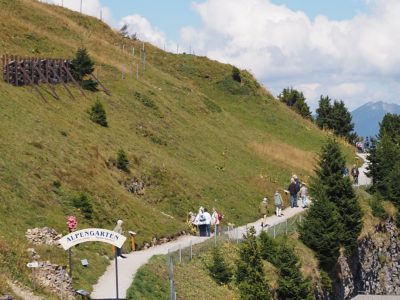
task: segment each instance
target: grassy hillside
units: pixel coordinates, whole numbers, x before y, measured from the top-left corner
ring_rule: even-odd
[[[232,66],[191,55],[172,55],[148,44],[144,45],[147,61],[145,68],[140,62],[138,53],[143,42],[124,40],[106,25],[95,19],[64,9],[30,0],[0,0],[0,55],[4,53],[32,57],[72,58],[79,47],[86,47],[96,63],[96,73],[112,94],[111,98],[102,92],[88,93],[83,98],[71,84],[76,100],[70,99],[61,85],[56,88],[62,100],[55,100],[46,92],[47,103],[28,87],[15,87],[0,81],[0,267],[15,277],[27,278],[24,231],[29,228],[49,226],[65,234],[67,214],[77,214],[80,228],[91,226],[112,228],[119,217],[125,221],[125,229],[137,231],[139,246],[154,237],[171,236],[185,230],[184,220],[188,211],[197,209],[198,205],[215,206],[225,214],[227,220],[239,224],[257,218],[257,205],[264,194],[272,195],[274,188],[286,186],[290,175],[295,173],[306,181],[312,170],[315,155],[326,135],[276,100],[247,71],[242,71],[242,85],[231,78]],[[109,125],[106,129],[90,121],[87,111],[96,100],[100,100],[106,108]],[[87,288],[104,269],[105,261],[101,255],[91,258],[99,266],[79,274],[75,281]],[[145,193],[142,197],[125,191],[120,182],[134,177],[142,179],[146,186]],[[85,193],[93,206],[92,219],[86,219],[74,205],[74,199]],[[130,163],[130,174],[119,171],[109,162],[114,160],[119,149],[126,150]],[[110,255],[110,249],[102,246],[85,245],[74,258],[78,262],[80,257],[92,251]],[[42,255],[60,263],[67,261],[64,252],[45,248]],[[140,76],[138,81],[132,69],[140,63]],[[348,158],[352,159],[352,151],[347,149]],[[136,49],[132,58],[132,47]]]

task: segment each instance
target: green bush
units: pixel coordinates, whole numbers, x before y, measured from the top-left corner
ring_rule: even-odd
[[[377,197],[373,197],[370,201],[369,204],[372,210],[372,212],[373,216],[383,220],[384,219],[387,217],[387,214],[383,207],[382,200]]]
[[[72,202],[73,206],[81,211],[85,219],[90,220],[92,219],[93,212],[93,208],[90,200],[86,194],[83,193],[78,196],[79,197],[73,198]]]
[[[101,102],[97,100],[93,105],[90,110],[89,112],[90,118],[92,121],[104,127],[108,127],[106,112]]]
[[[240,70],[236,67],[234,66],[232,69],[232,79],[238,82],[241,82],[241,74]]]
[[[129,172],[129,168],[128,170],[129,165],[129,161],[126,154],[124,150],[120,149],[117,154],[117,158],[116,163],[117,168],[123,171],[128,172]]]
[[[231,281],[232,276],[232,272],[231,270],[225,261],[220,249],[216,246],[213,250],[212,255],[212,264],[208,267],[211,277],[220,285],[226,284]]]

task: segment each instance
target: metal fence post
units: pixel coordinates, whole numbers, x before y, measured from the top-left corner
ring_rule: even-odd
[[[181,264],[182,260],[182,248],[180,244],[179,246],[179,261]]]
[[[288,230],[288,221],[286,218],[285,227],[285,233],[287,236]]]
[[[192,260],[193,254],[192,241],[190,241],[190,262]]]
[[[275,225],[274,227],[273,225],[273,237],[275,240],[276,234]]]

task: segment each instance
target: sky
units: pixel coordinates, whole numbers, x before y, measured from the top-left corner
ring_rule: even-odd
[[[83,13],[99,17],[102,9],[103,20],[116,29],[127,23],[130,33],[137,33],[138,38],[152,43],[171,52],[190,52],[223,62],[233,64],[243,69],[247,69],[276,96],[286,87],[292,87],[303,92],[313,111],[317,108],[320,95],[327,95],[333,99],[343,100],[351,111],[366,102],[381,101],[400,104],[400,52],[397,47],[400,43],[400,0],[216,0],[83,0]],[[80,0],[41,0],[60,5],[62,1],[66,7],[76,10],[80,10]]]

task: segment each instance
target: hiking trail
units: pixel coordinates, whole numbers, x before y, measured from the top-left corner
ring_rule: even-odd
[[[202,237],[187,235],[180,237],[176,240],[149,248],[149,249],[132,252],[128,254],[123,254],[128,258],[118,261],[119,293],[119,297],[125,300],[127,292],[133,281],[136,273],[140,267],[147,263],[153,255],[167,255],[169,249],[178,247],[185,248],[190,246],[190,242],[193,245],[201,243],[213,237]],[[99,279],[98,283],[93,286],[93,291],[91,294],[91,299],[110,299],[115,298],[115,264],[113,260]],[[267,225],[273,226],[284,222],[297,214],[304,212],[304,209],[300,207],[301,201],[298,201],[299,207],[293,208],[289,207],[283,210],[283,216],[278,218],[275,214],[267,218]],[[261,231],[261,219],[251,223],[237,227],[230,233],[230,237],[241,236],[247,232],[247,228],[254,226],[258,235]],[[366,154],[356,154],[364,160],[364,164],[359,169],[359,185],[370,185],[371,179],[366,176],[364,172],[367,166]],[[274,205],[270,202],[270,207]]]

